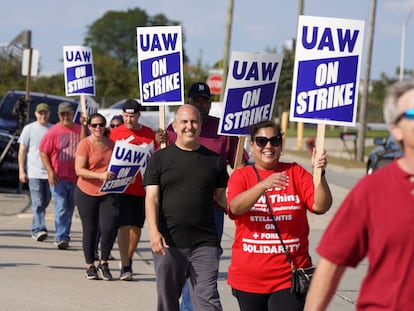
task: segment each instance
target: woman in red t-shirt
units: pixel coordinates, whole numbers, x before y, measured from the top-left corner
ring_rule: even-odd
[[[279,310],[289,311],[303,310],[306,295],[290,294],[291,280],[291,269],[271,218],[272,214],[294,265],[303,269],[312,265],[308,250],[309,227],[306,214],[307,211],[319,214],[325,213],[331,207],[332,199],[329,187],[324,177],[315,189],[312,175],[296,163],[279,162],[282,149],[282,134],[279,126],[270,121],[261,121],[252,128],[250,146],[255,162],[254,166],[247,166],[233,172],[228,183],[229,217],[235,221],[236,229],[228,275],[228,283],[232,288],[233,294],[238,300],[241,311]],[[314,168],[323,168],[322,177],[327,163],[325,150],[317,160],[315,148],[312,154],[312,164]],[[268,203],[273,212],[269,212]]]

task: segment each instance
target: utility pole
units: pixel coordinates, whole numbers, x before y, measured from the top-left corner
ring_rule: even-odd
[[[297,125],[297,149],[300,150],[302,149],[303,143],[304,127],[304,123],[302,122],[298,122]],[[299,16],[304,14],[304,0],[299,0],[298,11],[298,16]],[[296,46],[295,44],[295,48],[296,50]],[[296,55],[296,52],[295,53]]]
[[[233,11],[234,1],[232,0],[228,0],[228,9],[227,14],[226,31],[224,48],[223,59],[223,64],[222,85],[220,97],[220,101],[223,102],[224,98],[225,87],[227,78],[228,66],[229,58],[229,54],[231,38],[232,23],[233,17]]]
[[[362,88],[361,104],[359,108],[359,126],[357,142],[357,161],[364,162],[365,144],[367,116],[367,105],[369,92],[370,74],[373,42],[375,25],[376,9],[377,0],[371,0],[371,6],[369,26],[368,41],[365,68],[364,73],[363,90]]]
[[[402,27],[401,42],[400,61],[399,80],[400,81],[402,81],[404,77],[405,63],[405,56],[406,36],[406,28],[412,13],[414,7],[411,7],[411,8],[407,17],[406,18],[405,22],[404,22]]]

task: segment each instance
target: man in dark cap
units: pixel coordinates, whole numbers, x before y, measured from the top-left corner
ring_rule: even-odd
[[[145,201],[145,191],[142,185],[142,177],[140,173],[136,177],[135,182],[130,184],[123,193],[118,195],[119,209],[119,219],[118,244],[121,260],[121,269],[120,280],[131,281],[133,277],[132,268],[132,259],[140,239],[141,234],[141,230],[144,224],[145,216],[144,199]],[[113,141],[120,140],[137,145],[155,143],[155,135],[152,129],[139,123],[141,105],[134,99],[127,99],[123,106],[123,111],[122,116],[125,123],[115,128],[111,129],[109,136]],[[155,145],[154,150],[158,147]]]
[[[67,249],[69,245],[71,223],[75,205],[74,194],[77,178],[74,165],[76,148],[81,138],[84,138],[84,129],[78,124],[74,123],[74,108],[70,102],[61,102],[58,107],[58,112],[59,122],[50,128],[44,136],[39,145],[40,155],[42,161],[47,171],[48,181],[51,193],[54,199],[56,236],[55,237],[55,243],[59,249]],[[80,121],[84,121],[84,116],[82,116]]]

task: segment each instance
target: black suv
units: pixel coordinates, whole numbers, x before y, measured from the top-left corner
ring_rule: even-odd
[[[26,123],[27,104],[25,101],[25,91],[17,91],[13,90],[6,93],[0,103],[0,181],[6,181],[18,184],[18,145],[17,141],[22,128]],[[71,102],[76,111],[78,100],[41,93],[30,92],[29,120],[28,123],[35,121],[34,111],[37,104],[42,103],[47,103],[51,112],[49,122],[55,124],[58,120],[57,110],[59,103],[64,101]]]

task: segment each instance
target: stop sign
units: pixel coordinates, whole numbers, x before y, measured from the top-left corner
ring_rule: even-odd
[[[215,75],[210,75],[207,80],[206,83],[209,87],[211,92],[211,94],[221,94],[222,82],[222,76],[218,74],[213,74]]]

